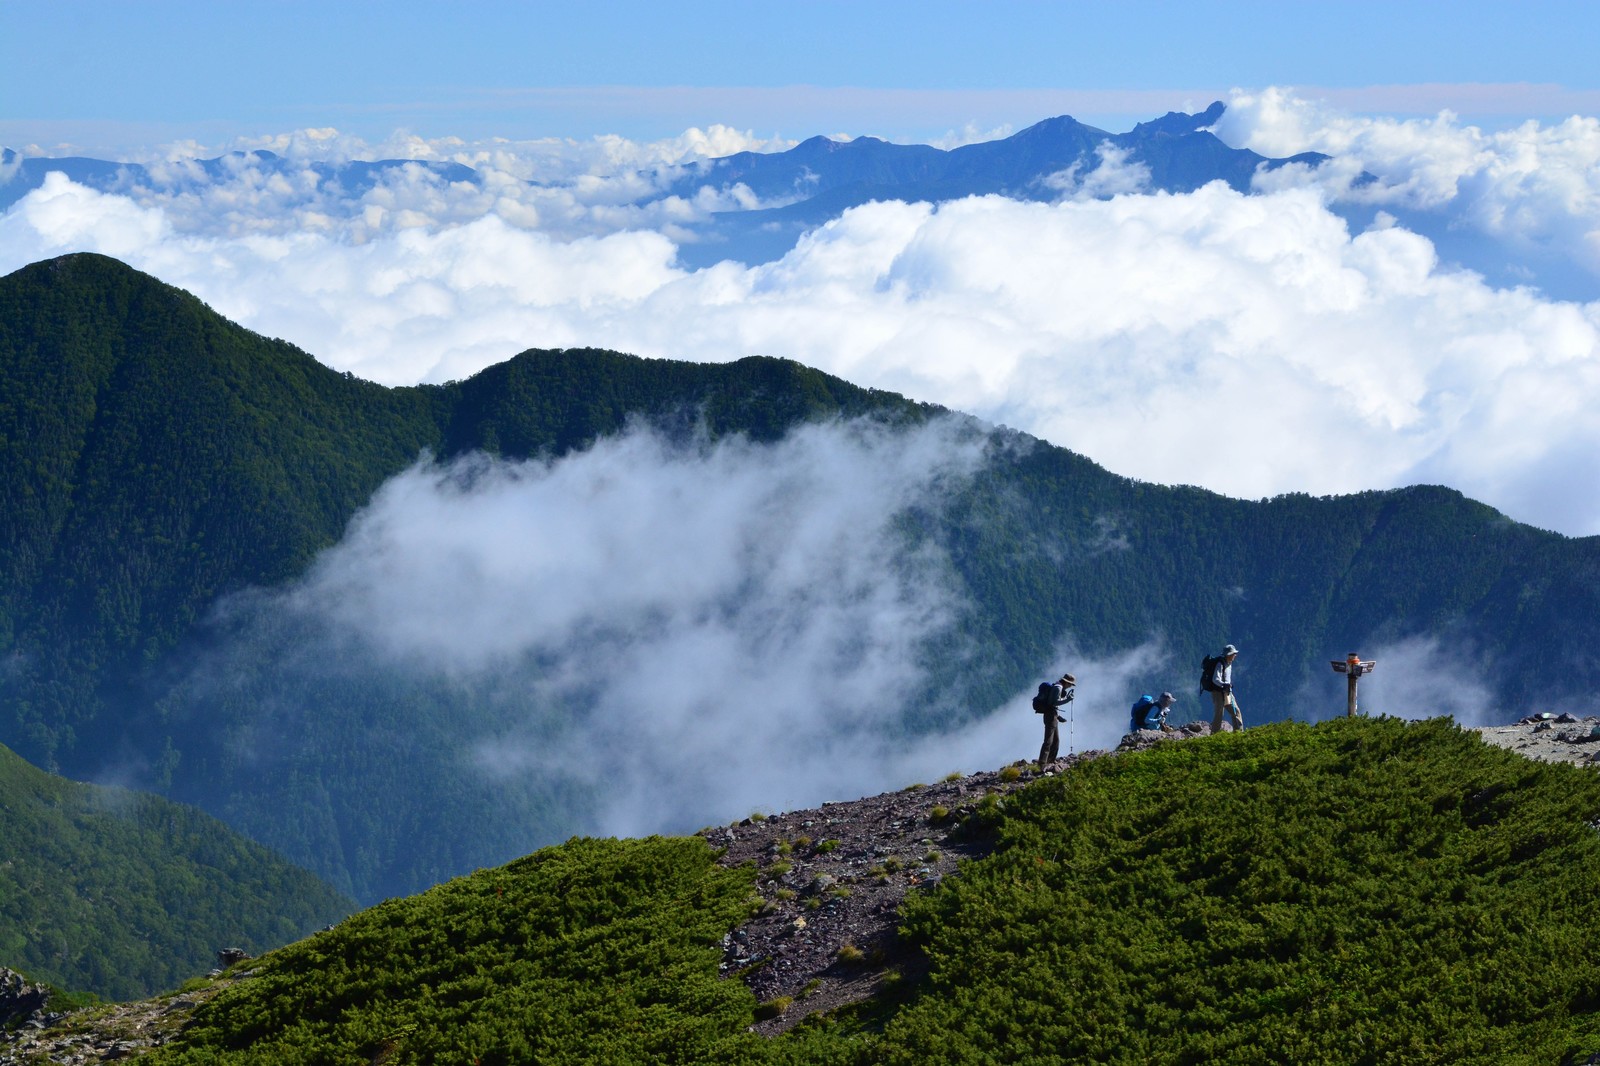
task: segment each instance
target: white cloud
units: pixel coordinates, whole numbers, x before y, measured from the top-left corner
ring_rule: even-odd
[[[1081,163],[1075,163],[1068,168],[1042,178],[1042,184],[1068,198],[1081,201],[1148,192],[1151,184],[1150,167],[1131,159],[1132,151],[1104,141],[1096,149],[1097,164],[1085,173]]]
[[[239,675],[230,659],[258,655],[260,633],[293,633],[288,660],[272,672],[287,688],[241,682],[264,722],[236,734],[247,744],[269,733],[279,747],[319,744],[323,675],[447,678],[453,692],[475,693],[453,711],[448,731],[469,755],[465,770],[505,788],[562,780],[583,786],[599,805],[580,819],[581,831],[633,834],[685,829],[762,810],[791,809],[1002,765],[1037,753],[1041,725],[1025,691],[969,721],[927,691],[930,646],[947,655],[960,612],[941,551],[908,547],[896,519],[983,472],[987,447],[966,422],[950,418],[914,430],[890,430],[870,421],[807,426],[768,446],[741,440],[674,442],[640,427],[558,461],[511,462],[474,455],[445,466],[426,461],[387,483],[334,547],[294,586],[234,600],[224,627],[242,643],[216,642],[197,666],[196,705],[241,700],[218,693]],[[1125,731],[1130,679],[1170,663],[1158,639],[1121,654],[1088,659],[1067,638],[1039,675],[1075,671],[1080,689],[1062,732],[1061,752],[1114,747]]]
[[[184,141],[124,162],[143,163],[145,171],[125,171],[112,190],[159,212],[174,232],[216,237],[287,236],[313,231],[353,245],[408,229],[443,229],[490,217],[563,240],[634,230],[655,230],[682,236],[684,224],[703,221],[714,211],[759,207],[749,188],[701,188],[692,195],[664,195],[674,180],[693,174],[693,164],[742,151],[778,151],[793,143],[714,125],[659,142],[639,143],[620,138],[465,141],[453,138],[427,140],[404,133],[374,144],[326,128],[237,140],[225,148]],[[454,178],[421,165],[385,168],[369,186],[328,177],[326,167],[373,159],[414,160],[426,164],[459,164],[473,169],[473,176]],[[217,158],[216,172],[207,172],[199,160]]]
[[[1277,157],[1315,150],[1335,158],[1313,173],[1294,168],[1259,176],[1263,189],[1315,181],[1342,200],[1412,209],[1444,215],[1453,227],[1470,229],[1514,249],[1550,251],[1582,267],[1593,281],[1600,276],[1600,119],[1575,115],[1551,126],[1529,121],[1508,129],[1488,132],[1462,123],[1448,110],[1423,120],[1349,114],[1280,87],[1257,92],[1235,92],[1214,132],[1228,143]],[[1377,180],[1364,184],[1355,183],[1363,171]]]
[[[263,333],[289,338],[333,365],[387,383],[461,378],[529,347],[594,346],[716,363],[755,353],[792,357],[860,384],[895,390],[1024,429],[1088,455],[1124,475],[1254,497],[1289,491],[1337,493],[1426,481],[1447,483],[1520,519],[1573,534],[1600,533],[1600,496],[1572,488],[1595,483],[1600,432],[1587,414],[1600,404],[1600,304],[1560,303],[1440,266],[1432,243],[1392,221],[1353,235],[1314,187],[1245,196],[1216,184],[1186,195],[1123,195],[1112,200],[1030,205],[987,196],[940,206],[870,203],[813,232],[781,260],[750,269],[730,262],[692,273],[675,265],[675,244],[661,233],[630,230],[568,241],[520,227],[499,207],[459,225],[380,225],[363,244],[333,231],[213,236],[176,228],[166,211],[54,180],[0,217],[0,254],[7,268],[74,249],[105,251],[197,293],[220,311]],[[445,208],[423,202],[440,190],[401,175],[368,208],[435,219]]]
[[[771,446],[743,441],[673,443],[640,428],[558,461],[514,463],[475,456],[444,467],[427,462],[391,480],[301,582],[285,593],[257,594],[237,607],[327,646],[293,651],[297,661],[363,663],[380,677],[398,672],[455,678],[465,687],[511,694],[526,707],[522,725],[458,719],[452,724],[482,774],[513,780],[575,779],[596,789],[601,805],[590,831],[649,832],[742,815],[758,804],[800,805],[897,786],[899,775],[932,760],[947,767],[972,758],[967,739],[936,744],[921,762],[902,758],[903,717],[924,680],[929,640],[946,639],[962,604],[951,597],[942,553],[908,547],[894,520],[982,469],[985,444],[960,421],[946,419],[912,431],[892,431],[869,422],[804,427]],[[200,667],[211,676],[229,676],[225,647]]]

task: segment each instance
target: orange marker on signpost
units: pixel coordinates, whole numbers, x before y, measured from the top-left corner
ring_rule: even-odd
[[[1333,671],[1347,675],[1347,716],[1354,717],[1357,712],[1357,687],[1359,677],[1372,671],[1376,665],[1376,660],[1362,660],[1356,652],[1350,652],[1344,661],[1330,661]]]

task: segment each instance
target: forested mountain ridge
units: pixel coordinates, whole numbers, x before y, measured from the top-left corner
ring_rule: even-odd
[[[200,623],[223,596],[296,578],[384,482],[425,453],[562,457],[639,418],[672,434],[744,435],[771,442],[802,422],[863,415],[910,425],[944,416],[938,408],[855,386],[790,362],[751,357],[729,365],[700,365],[587,350],[529,351],[460,383],[388,389],[336,373],[284,342],[266,340],[220,318],[194,298],[105,257],[78,255],[33,265],[0,281],[0,740],[35,762],[90,779],[113,768],[214,813],[365,901],[413,890],[581,830],[585,796],[539,782],[520,808],[467,775],[463,735],[498,710],[465,688],[359,672],[282,681],[270,648],[237,669],[226,691],[184,689],[185,669],[214,633]],[[1600,681],[1600,537],[1575,540],[1519,525],[1447,488],[1421,487],[1336,498],[1247,501],[1122,479],[1061,448],[968,421],[990,443],[983,473],[901,523],[908,543],[937,551],[961,615],[946,647],[930,649],[925,689],[886,709],[910,734],[948,730],[1010,700],[1069,639],[1079,655],[1102,656],[1153,643],[1161,660],[1130,683],[1191,692],[1198,658],[1229,640],[1247,649],[1240,677],[1251,722],[1327,713],[1297,700],[1312,681],[1328,687],[1326,658],[1382,640],[1437,636],[1511,719],[1537,700],[1585,699]],[[308,713],[279,723],[262,710],[295,706]],[[273,721],[274,746],[254,741]]]
[[[511,360],[458,385],[389,389],[330,370],[286,342],[266,340],[221,318],[195,298],[105,257],[84,253],[36,264],[0,280],[0,664],[5,706],[3,739],[38,764],[86,772],[82,748],[105,746],[101,709],[174,645],[219,596],[248,586],[276,584],[303,570],[317,551],[331,545],[380,484],[428,450],[446,455],[477,448],[512,455],[565,452],[615,430],[632,414],[702,417],[708,429],[770,438],[807,415],[918,409],[897,397],[871,393],[793,364],[757,359],[732,369],[652,361],[599,352],[553,352]],[[79,734],[98,727],[99,741]]]
[[[284,944],[351,913],[356,905],[314,877],[199,811],[148,794],[82,784],[46,774],[0,746],[0,963],[71,990],[121,1000],[168,989],[211,968],[218,950],[233,946],[255,954]]]

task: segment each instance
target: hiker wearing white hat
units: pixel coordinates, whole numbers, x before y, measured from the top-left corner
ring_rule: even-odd
[[[1239,650],[1233,644],[1227,644],[1219,656],[1207,656],[1203,663],[1201,688],[1210,695],[1213,704],[1214,714],[1212,728],[1213,733],[1221,733],[1225,711],[1231,719],[1233,731],[1243,730],[1242,712],[1233,693],[1232,667]]]

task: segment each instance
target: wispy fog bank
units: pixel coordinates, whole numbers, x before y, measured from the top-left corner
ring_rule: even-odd
[[[294,588],[236,599],[219,623],[227,636],[194,670],[190,714],[229,707],[233,764],[243,767],[232,809],[270,840],[275,790],[319,776],[339,783],[331,805],[381,802],[397,825],[427,820],[435,796],[468,794],[490,820],[518,819],[513,855],[571,831],[631,834],[688,829],[762,808],[788,808],[866,794],[1032,755],[1040,729],[1023,693],[998,709],[954,707],[931,679],[929,653],[961,656],[963,603],[942,550],[913,534],[914,520],[983,471],[988,437],[954,417],[907,431],[863,421],[802,427],[776,443],[672,441],[643,426],[557,461],[510,462],[478,455],[447,464],[424,461],[387,484]],[[1079,748],[1115,744],[1125,715],[1124,679],[1149,663],[1149,649],[1099,665],[1076,661],[1065,648],[1062,663],[1039,664],[1043,673],[1070,667],[1084,679],[1072,740]],[[478,852],[463,857],[479,864],[511,856]]]

